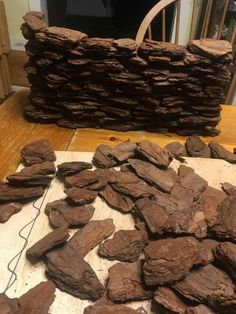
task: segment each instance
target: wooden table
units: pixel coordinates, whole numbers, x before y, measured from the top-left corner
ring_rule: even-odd
[[[93,151],[100,144],[108,144],[112,146],[129,139],[132,141],[139,141],[144,139],[148,139],[164,147],[168,143],[174,141],[185,142],[186,138],[175,134],[160,134],[141,131],[119,132],[110,130],[82,129],[75,130],[58,127],[52,124],[39,124],[27,122],[23,117],[24,105],[28,102],[29,89],[22,89],[7,99],[0,107],[0,179],[2,179],[7,175],[15,171],[20,161],[19,151],[25,145],[33,141],[40,139],[48,139],[55,150],[82,151],[88,152]],[[213,139],[222,144],[227,148],[231,150],[236,146],[236,106],[231,106],[223,105],[222,116],[222,120],[219,125],[221,132],[219,136],[213,137],[204,137],[202,138],[206,143]]]

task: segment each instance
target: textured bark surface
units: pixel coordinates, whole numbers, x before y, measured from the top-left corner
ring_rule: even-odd
[[[72,248],[79,254],[83,256],[87,255],[87,253],[108,237],[115,231],[115,227],[112,219],[108,218],[108,219],[96,221],[92,221],[90,222],[85,226],[81,229],[76,232],[68,242],[68,246]]]
[[[8,203],[6,204],[0,205],[0,223],[4,223],[10,219],[12,215],[13,215],[19,212],[22,208],[22,204],[16,203]]]
[[[166,287],[159,287],[155,292],[154,299],[156,303],[160,306],[164,313],[179,314],[186,314],[187,306],[170,288]]]
[[[89,189],[83,188],[72,187],[64,190],[64,191],[70,200],[77,205],[81,206],[87,204],[89,204],[93,202],[97,196],[97,192],[88,190]]]
[[[198,136],[191,136],[189,137],[188,137],[185,144],[188,155],[188,156],[193,157],[211,158],[211,151],[208,145],[203,142]]]
[[[222,183],[222,185],[221,185],[224,192],[227,194],[232,196],[236,196],[236,186],[233,186],[232,184],[225,182],[226,183]]]
[[[117,163],[113,157],[112,156],[112,150],[108,145],[100,144],[96,149],[95,153],[93,157],[93,163],[96,167],[101,168],[109,168],[114,167]]]
[[[13,202],[18,201],[20,202],[31,201],[40,197],[44,194],[44,190],[41,186],[33,187],[17,187],[11,186],[8,184],[2,184],[4,185],[0,185],[0,202]]]
[[[98,254],[103,257],[105,257],[111,260],[119,260],[125,262],[133,262],[137,261],[140,255],[148,241],[148,237],[146,232],[135,230],[119,230],[114,234],[113,238],[105,241],[99,246]]]
[[[209,144],[210,150],[211,148],[212,157],[215,158],[222,159],[231,163],[236,163],[236,154],[232,153],[224,148],[223,146],[215,142],[211,141]]]
[[[192,307],[188,308],[185,314],[216,314],[216,312],[212,309],[205,305],[202,304],[194,307]],[[227,313],[229,313],[228,311]]]
[[[134,263],[120,263],[116,264],[109,268],[108,272],[109,276],[107,290],[108,288],[108,294],[109,298],[113,301],[122,302],[137,300],[142,300],[151,299],[154,293],[145,286],[142,280],[142,271],[141,262],[136,262]]]
[[[169,239],[164,239],[151,242],[148,246],[144,249],[145,261],[143,268],[145,283],[150,286],[155,285],[161,285],[170,284],[185,277],[189,272],[192,267],[196,265],[208,263],[209,262],[206,258],[206,251],[195,238],[191,237],[181,237],[183,238]]]
[[[178,142],[172,142],[168,144],[163,148],[168,151],[172,157],[182,162],[184,162],[184,157],[188,155],[187,154],[185,146]]]
[[[52,162],[56,160],[56,156],[55,153],[50,144],[47,140],[39,140],[24,146],[21,150],[21,156],[23,160],[24,163],[28,166],[39,163],[47,161],[51,161]]]
[[[83,314],[137,314],[141,312],[139,312],[133,309],[127,307],[123,305],[96,305],[94,306],[90,306],[85,309]]]
[[[54,252],[52,252],[47,254],[47,262],[46,262],[48,274],[59,289],[82,299],[86,299],[95,300],[99,299],[104,293],[104,288],[99,281],[97,276],[93,270],[88,263],[84,261],[82,257],[74,250],[67,246]]]
[[[227,273],[236,281],[236,244],[235,244],[228,242],[223,242],[225,243],[220,243],[216,246],[214,250],[214,254],[216,258],[221,264],[224,268]]]
[[[110,184],[107,184],[102,191],[99,192],[99,196],[104,200],[105,200],[107,204],[113,208],[114,208],[123,212],[129,212],[132,210],[133,206],[133,201],[130,197],[119,192],[114,189],[113,188]]]
[[[28,249],[27,249],[26,253],[27,257],[32,258],[37,258],[41,257],[48,251],[53,248],[61,245],[65,243],[69,237],[69,235],[67,227],[62,226],[49,233],[41,239]]]
[[[1,314],[13,314],[15,313],[17,308],[18,308],[17,299],[11,299],[7,297],[4,293],[1,293],[0,296],[0,304]]]
[[[69,176],[74,175],[83,170],[90,169],[92,168],[92,164],[91,164],[87,162],[74,161],[72,162],[65,162],[57,166],[58,170],[58,172],[59,176],[64,177],[65,177]]]
[[[130,158],[134,157],[137,147],[138,146],[134,143],[130,142],[123,142],[123,143],[116,145],[112,150],[112,151],[111,155],[119,162],[124,162]]]
[[[92,205],[74,206],[73,206],[69,204],[64,200],[57,200],[55,201],[47,204],[45,208],[45,212],[48,216],[49,217],[50,225],[54,228],[58,228],[58,227],[66,225],[70,227],[78,226],[82,226],[88,223],[92,217],[94,213],[95,209]]]
[[[231,279],[226,273],[210,264],[203,267],[192,271],[181,281],[173,285],[172,287],[189,300],[196,301],[200,303],[205,303],[209,305],[218,309],[218,307],[229,306],[235,307],[236,301],[235,287]]]

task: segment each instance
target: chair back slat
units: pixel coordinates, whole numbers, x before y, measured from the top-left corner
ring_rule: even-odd
[[[229,3],[229,0],[225,0],[224,8],[223,11],[221,20],[220,24],[219,31],[217,38],[219,40],[221,38],[223,30],[224,23],[228,7]]]
[[[167,10],[163,9],[162,14],[162,41],[165,42],[166,40],[166,11]]]
[[[148,27],[148,39],[152,40],[152,32],[151,23]]]
[[[213,0],[208,0],[206,12],[204,18],[203,26],[201,36],[201,38],[206,38],[208,34],[210,19],[213,6]]]
[[[192,40],[193,38],[193,30],[196,14],[196,0],[193,0],[193,5],[192,12],[191,23],[189,36],[189,40]]]
[[[179,40],[179,35],[180,19],[180,14],[181,4],[181,0],[177,0],[176,3],[176,22],[175,37],[175,43],[178,44]]]

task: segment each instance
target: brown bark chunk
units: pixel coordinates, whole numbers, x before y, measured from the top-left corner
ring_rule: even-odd
[[[184,162],[184,158],[183,157],[187,156],[187,154],[185,146],[178,142],[172,142],[168,144],[163,148],[168,151],[172,157],[182,162]]]
[[[95,153],[93,157],[93,163],[96,167],[103,168],[109,168],[113,167],[117,165],[117,163],[112,157],[112,149],[111,147],[107,145],[101,144],[96,149]]]
[[[133,206],[133,200],[129,197],[123,194],[118,192],[119,191],[114,190],[110,184],[107,184],[102,191],[99,192],[99,196],[106,201],[107,204],[113,208],[114,208],[123,212],[129,212],[132,210]]]
[[[66,177],[69,176],[74,175],[83,170],[90,169],[92,169],[92,164],[87,162],[74,161],[72,162],[65,162],[57,166],[58,170],[58,174],[62,177]]]
[[[16,203],[9,203],[1,205],[0,206],[0,223],[3,223],[9,220],[11,216],[19,212],[22,208],[22,204]]]
[[[229,183],[225,182],[226,183],[221,184],[223,191],[229,195],[234,196],[236,196],[236,186],[233,185]]]
[[[98,252],[99,255],[107,258],[111,260],[119,260],[125,262],[133,262],[137,261],[142,251],[147,243],[148,239],[146,232],[135,230],[118,230],[114,235],[112,239],[109,239],[100,244]]]
[[[206,253],[205,249],[201,246],[199,241],[192,237],[181,237],[183,238],[169,239],[163,239],[151,242],[144,250],[145,258],[145,262],[143,267],[145,283],[148,285],[163,285],[172,283],[185,277],[193,266],[209,262],[205,257]]]
[[[76,206],[72,206],[69,204],[64,200],[57,200],[55,201],[47,204],[45,209],[45,213],[48,215],[50,223],[53,228],[57,228],[64,225],[68,225],[69,227],[78,226],[84,225],[88,223],[92,217],[94,213],[95,209],[92,205]]]
[[[172,160],[172,158],[167,150],[163,149],[159,146],[146,140],[145,140],[138,143],[138,151],[146,158],[152,163],[159,167],[167,168]]]
[[[1,293],[0,296],[0,306],[1,314],[15,314],[16,311],[18,307],[17,299],[11,299],[8,297],[3,293]]]
[[[85,226],[81,229],[76,232],[68,242],[68,246],[73,248],[77,253],[84,257],[84,256],[88,254],[90,250],[91,250],[108,237],[115,231],[115,227],[112,219],[108,218],[108,219],[96,221],[91,221]]]
[[[64,190],[70,200],[71,200],[77,205],[81,206],[85,204],[88,204],[93,202],[97,196],[97,192],[88,190],[84,188],[82,189],[75,187],[71,187],[71,188]]]
[[[220,243],[216,246],[214,250],[214,254],[216,258],[222,265],[227,273],[235,280],[236,280],[236,244],[235,244],[228,242],[223,242],[225,243]]]
[[[138,314],[141,313],[133,309],[127,307],[123,305],[97,305],[93,306],[89,306],[85,309],[83,314]]]
[[[124,302],[138,300],[144,300],[152,298],[153,292],[146,287],[145,286],[142,280],[142,269],[141,262],[140,261],[133,263],[118,263],[109,268],[108,273],[109,273],[108,286],[107,286],[109,298],[113,301],[120,302]]]
[[[236,163],[236,154],[234,154],[227,150],[221,145],[215,142],[211,141],[209,144],[209,146],[211,150],[212,156],[215,158],[222,159],[230,163]]]
[[[26,253],[27,257],[32,258],[38,258],[42,256],[48,251],[54,247],[61,245],[66,242],[69,237],[68,228],[63,226],[56,229],[49,233],[41,239],[38,241],[26,251]]]
[[[185,314],[218,314],[215,311],[207,306],[202,304],[199,305],[194,307],[190,307],[189,310],[188,308]]]
[[[15,174],[13,175],[7,176],[8,183],[13,186],[28,187],[32,187],[36,186],[47,187],[53,179],[53,177],[47,176],[42,176],[35,175],[31,176],[25,175]]]
[[[154,298],[155,302],[161,306],[167,313],[176,314],[186,314],[187,306],[183,302],[170,288],[166,287],[158,287],[158,288],[155,292]]]
[[[185,144],[188,155],[188,156],[193,157],[211,158],[211,151],[208,145],[203,142],[198,136],[191,136],[189,137],[188,137]]]
[[[39,198],[40,197],[44,194],[44,190],[41,186],[33,187],[17,187],[11,186],[7,184],[2,184],[4,185],[0,185],[0,202],[8,202],[21,201],[19,202],[27,201]]]
[[[175,184],[175,179],[173,175],[167,170],[162,170],[147,162],[141,160],[135,159],[128,159],[129,163],[131,166],[135,171],[137,175],[146,181],[151,185],[153,185],[159,189],[165,192],[170,192],[173,187]]]
[[[71,248],[66,245],[61,249],[47,254],[47,272],[53,281],[59,289],[82,299],[87,299],[96,300],[100,298],[104,293],[104,288],[99,281],[97,276],[93,270],[88,263],[84,261],[82,257],[75,251]]]
[[[52,162],[56,160],[56,156],[55,153],[50,144],[47,140],[39,140],[25,146],[21,149],[21,156],[23,160],[23,161],[27,166],[31,166],[31,165],[47,161],[51,161]]]
[[[134,157],[137,146],[135,143],[129,142],[123,142],[123,143],[116,145],[112,150],[112,151],[111,155],[117,159],[119,163],[120,162],[125,162],[129,158]]]

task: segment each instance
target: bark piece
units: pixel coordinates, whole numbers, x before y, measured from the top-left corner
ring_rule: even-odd
[[[183,238],[169,239],[164,239],[151,242],[144,250],[145,258],[145,262],[143,267],[145,283],[148,285],[161,285],[170,284],[183,278],[187,275],[192,267],[196,265],[203,264],[208,262],[205,257],[206,253],[205,249],[201,246],[199,241],[192,237],[181,237]]]
[[[233,185],[229,183],[225,182],[226,183],[221,184],[221,186],[224,192],[228,194],[228,195],[235,196],[236,196],[236,186]]]
[[[236,281],[236,244],[234,244],[230,242],[223,242],[225,243],[220,243],[216,246],[214,250],[214,254],[216,258],[221,264],[224,268],[227,273]]]
[[[175,179],[168,170],[162,170],[147,162],[141,160],[135,159],[129,159],[128,161],[131,166],[135,171],[137,175],[146,181],[151,185],[153,185],[159,189],[165,192],[170,192],[173,187],[175,184]]]
[[[139,198],[141,197],[155,194],[156,189],[153,188],[139,178],[134,174],[130,172],[120,172],[113,170],[110,176],[109,181],[112,187],[117,191],[124,194],[135,198]]]
[[[0,206],[0,223],[3,223],[9,220],[11,216],[19,212],[22,208],[22,204],[16,203],[9,203],[1,205]]]
[[[42,13],[40,12],[28,12],[23,18],[27,25],[34,31],[38,31],[46,29],[47,26],[44,21],[44,17]]]
[[[212,228],[211,229],[217,237],[217,238],[225,240],[230,240],[234,242],[236,242],[236,197],[234,196],[227,196],[219,206],[218,205],[217,212],[217,216],[216,221]]]
[[[170,288],[166,287],[158,287],[158,288],[155,292],[154,299],[157,304],[161,306],[161,308],[164,308],[164,313],[179,314],[186,314],[187,307],[184,303]]]
[[[211,158],[211,151],[208,145],[203,142],[198,136],[191,136],[189,137],[188,137],[185,144],[188,155],[188,156],[193,157]]]
[[[61,177],[65,177],[69,176],[74,175],[83,170],[90,169],[92,169],[92,164],[87,162],[74,161],[72,162],[65,162],[57,166],[58,168],[58,173]]]
[[[8,297],[3,293],[1,293],[0,296],[0,304],[1,314],[15,314],[18,307],[17,299],[11,299]]]
[[[48,282],[42,282],[27,292],[18,299],[18,305],[19,309],[15,312],[13,313],[18,314],[48,314],[49,309],[55,298],[55,285],[50,281],[46,281]]]
[[[39,140],[27,145],[22,148],[20,153],[24,163],[28,166],[39,163],[47,161],[51,161],[52,162],[56,160],[56,156],[55,153],[50,144],[47,140]]]
[[[172,287],[176,290],[182,295],[191,301],[195,301],[200,303],[204,303],[215,308],[226,306],[234,306],[235,308],[236,300],[235,287],[228,275],[226,273],[210,264],[205,266],[191,271],[182,281],[175,283]]]
[[[220,40],[215,41],[215,40],[207,38],[206,38],[202,40],[193,40],[189,43],[188,47],[192,50],[191,51],[195,52],[200,55],[206,56],[210,58],[218,58],[228,54],[232,52],[232,47],[229,42]]]
[[[141,253],[148,241],[148,237],[146,232],[135,230],[118,230],[114,235],[112,239],[109,239],[100,244],[98,252],[100,256],[108,258],[110,260],[119,260],[123,262],[133,262],[137,261]]]
[[[229,162],[230,163],[236,163],[236,154],[234,154],[227,150],[221,145],[215,142],[211,141],[209,144],[209,146],[211,150],[212,156],[215,158],[222,159]]]
[[[111,155],[117,159],[119,163],[120,162],[125,162],[129,158],[134,157],[137,146],[135,143],[129,142],[123,142],[123,143],[116,145],[112,150],[112,151]]]
[[[172,142],[168,144],[163,148],[168,151],[172,157],[182,162],[184,162],[184,157],[188,155],[187,154],[185,146],[178,142]]]
[[[82,257],[74,250],[66,245],[65,247],[56,251],[47,254],[47,272],[53,281],[59,289],[82,299],[87,299],[96,300],[100,298],[104,293],[104,288],[99,281],[97,276],[93,270],[88,263],[84,261]]]
[[[71,187],[71,188],[64,190],[70,200],[71,200],[77,205],[81,206],[85,204],[88,204],[93,202],[97,196],[97,192],[88,190],[84,188],[82,189],[75,187]]]
[[[39,164],[34,164],[31,166],[26,167],[22,169],[22,170],[11,175],[9,177],[13,176],[17,177],[17,176],[21,177],[40,176],[44,176],[52,174],[54,174],[56,170],[54,163],[49,161],[45,161],[47,162],[37,163]]]
[[[108,237],[115,231],[115,227],[112,219],[108,218],[108,219],[96,221],[91,221],[85,226],[81,229],[76,232],[68,242],[68,246],[73,248],[77,253],[84,257],[84,256],[88,254],[90,250],[91,250]]]
[[[214,261],[215,258],[214,253],[215,248],[218,246],[219,242],[213,239],[203,239],[201,242],[201,246],[205,249],[207,253],[206,254],[206,259],[208,259],[210,263]]]
[[[110,206],[113,208],[114,208],[123,212],[129,212],[132,210],[133,206],[133,200],[129,197],[123,194],[118,192],[119,191],[114,190],[110,184],[107,184],[102,191],[99,192],[99,196]]]
[[[141,313],[133,309],[127,307],[123,305],[96,305],[92,306],[89,306],[85,309],[83,314],[138,314]]]
[[[69,204],[64,200],[57,200],[55,201],[47,204],[45,209],[45,213],[48,215],[50,223],[53,228],[57,228],[64,225],[68,225],[70,227],[77,226],[81,226],[87,224],[93,216],[95,209],[92,205],[76,206],[72,206]]]
[[[29,187],[40,186],[45,188],[50,184],[53,179],[53,177],[47,176],[37,176],[39,175],[27,176],[18,174],[14,174],[14,175],[7,176],[8,183],[13,186],[25,187]]]
[[[185,314],[216,314],[216,312],[212,309],[205,305],[201,304],[200,305],[188,308]]]
[[[0,202],[13,202],[18,201],[22,202],[24,201],[28,201],[39,198],[40,197],[44,194],[44,190],[41,186],[33,187],[19,187],[11,186],[8,184],[2,184],[4,185],[0,185]]]
[[[42,256],[48,251],[53,248],[63,244],[66,242],[69,237],[69,235],[67,227],[63,226],[49,233],[41,239],[28,249],[26,253],[27,257],[32,258],[38,258]]]
[[[142,269],[141,262],[139,261],[134,263],[118,263],[110,267],[108,271],[109,276],[107,290],[108,288],[108,293],[109,297],[112,301],[121,302],[125,302],[137,300],[144,300],[152,298],[153,292],[146,287],[145,286],[142,280]]]
[[[96,167],[103,168],[109,168],[113,167],[117,165],[117,163],[114,158],[113,160],[112,153],[112,149],[111,147],[107,145],[102,144],[98,146],[93,157],[93,163]]]
[[[167,150],[163,149],[159,146],[146,140],[145,140],[138,143],[138,151],[146,158],[152,163],[159,167],[166,168],[167,168],[172,160],[172,158]]]

